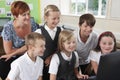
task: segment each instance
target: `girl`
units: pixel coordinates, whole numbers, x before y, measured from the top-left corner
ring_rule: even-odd
[[[95,74],[97,74],[97,71],[100,58],[101,55],[108,54],[111,52],[116,51],[116,41],[115,37],[112,32],[108,31],[104,32],[100,35],[98,39],[98,43],[95,49],[90,52],[90,57],[89,55],[91,62],[92,66],[94,70]]]
[[[82,78],[84,79],[89,77],[86,75],[79,74],[77,67],[79,66],[79,61],[78,57],[77,52],[73,51],[76,49],[76,39],[72,31],[64,30],[62,31],[61,32],[59,36],[58,45],[58,50],[57,54],[54,54],[51,60],[50,66],[49,69],[50,76],[50,80],[77,80],[77,78]]]
[[[57,50],[58,36],[61,30],[61,28],[57,26],[60,20],[60,11],[57,6],[53,5],[50,5],[46,6],[44,10],[44,14],[45,24],[41,26],[40,27],[40,28],[35,31],[45,36],[46,40],[46,46],[45,44],[46,49],[44,54],[42,58],[43,58],[45,63],[44,64],[43,76],[43,80],[49,80],[49,74],[48,73],[49,65],[51,58],[51,57],[55,52]]]

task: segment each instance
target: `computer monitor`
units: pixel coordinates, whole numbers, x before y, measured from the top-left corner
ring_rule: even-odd
[[[102,56],[101,56],[99,65],[97,75],[96,80],[120,80],[120,51],[115,51],[117,52],[113,52],[109,54]]]
[[[0,33],[2,31],[4,24],[5,24],[12,19],[9,17],[0,17]]]

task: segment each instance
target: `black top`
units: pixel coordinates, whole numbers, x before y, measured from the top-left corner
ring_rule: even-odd
[[[77,80],[77,79],[74,72],[74,68],[76,61],[76,57],[73,51],[72,56],[72,57],[70,61],[66,61],[62,56],[61,53],[58,53],[59,61],[60,59],[60,64],[58,70],[57,76],[57,80]]]
[[[57,30],[54,40],[52,40],[49,34],[45,28],[43,27],[45,26],[42,26],[40,27],[42,35],[45,37],[46,41],[46,46],[45,44],[46,49],[42,58],[45,59],[53,54],[57,51],[58,38],[60,31],[61,33],[61,28],[59,27],[57,27]]]

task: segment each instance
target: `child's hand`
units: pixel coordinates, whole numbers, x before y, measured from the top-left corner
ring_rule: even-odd
[[[88,79],[88,75],[78,74],[77,73],[77,78],[81,80],[81,79],[85,80],[83,79]]]
[[[48,57],[45,61],[45,66],[47,66],[51,63],[50,62]]]
[[[45,61],[45,66],[49,66],[51,60],[51,56],[50,56],[46,58]]]

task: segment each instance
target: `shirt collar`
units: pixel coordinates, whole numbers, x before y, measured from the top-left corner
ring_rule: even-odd
[[[64,59],[70,61],[72,57],[72,52],[70,53],[70,57],[68,57],[65,53],[61,51],[61,54]]]
[[[27,51],[25,54],[27,63],[30,64],[36,64],[37,62],[38,57],[37,57],[35,62],[30,59],[30,56],[29,58]]]
[[[45,29],[48,31],[52,31],[56,32],[57,30],[56,26],[54,29],[50,29],[47,25],[45,25]]]
[[[78,31],[77,30],[77,35],[79,42],[82,42],[83,43],[81,40],[79,33],[80,33],[80,27]],[[92,36],[92,32],[91,32],[86,43],[89,42]]]

